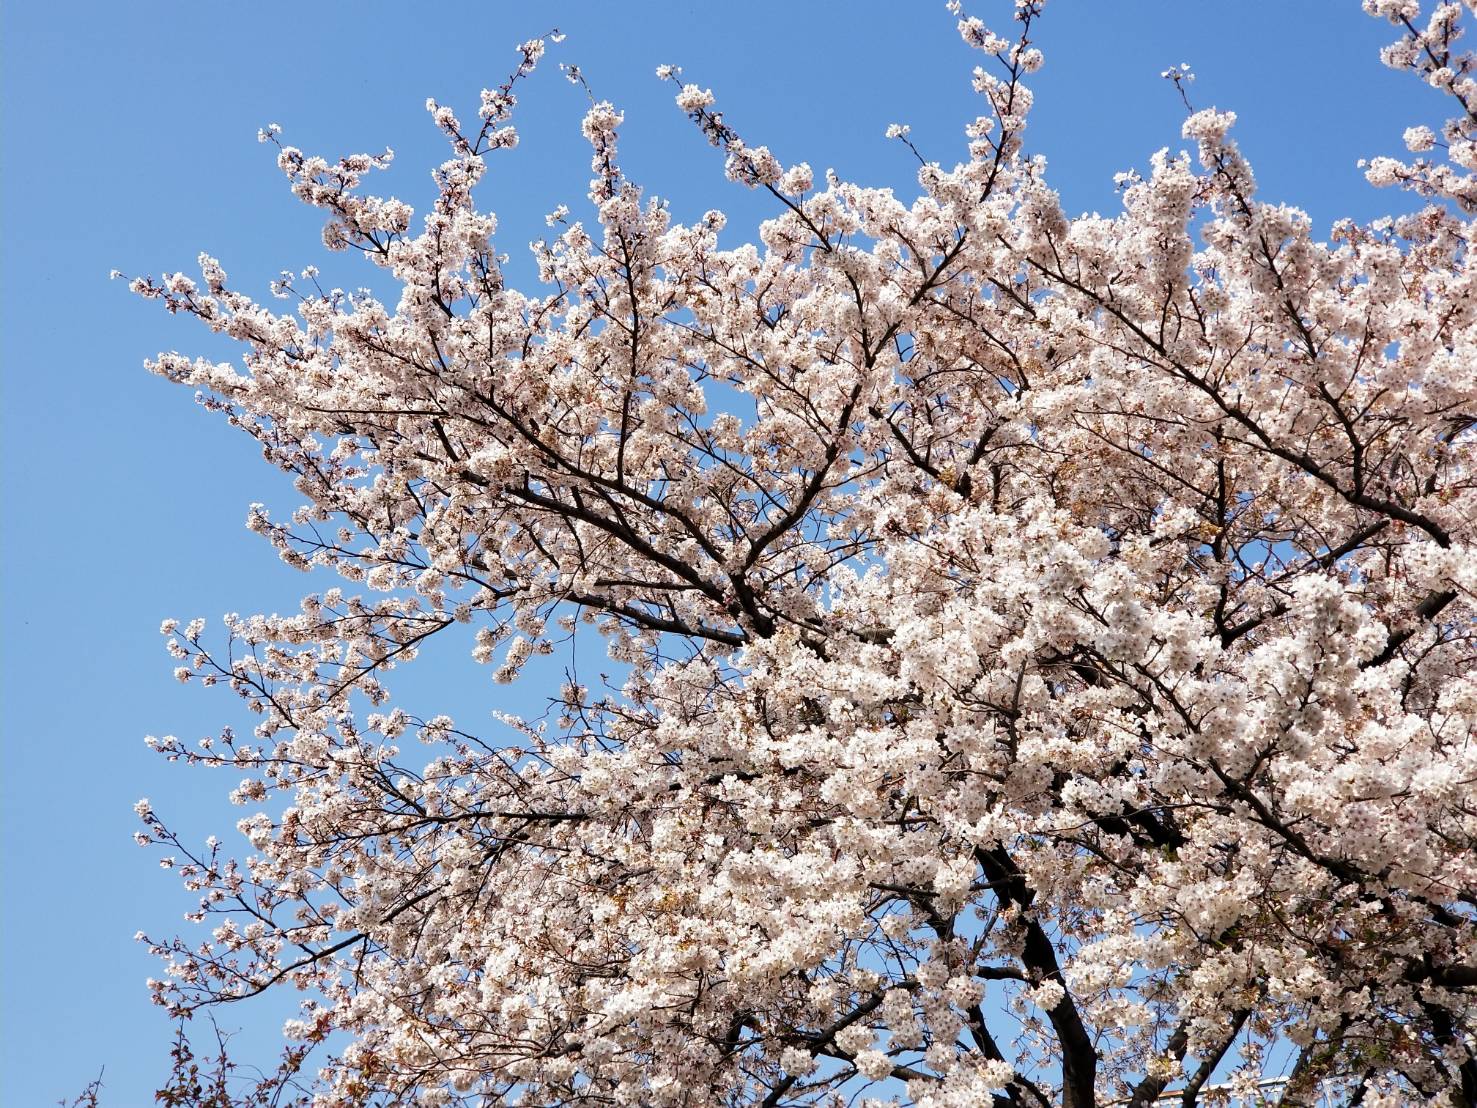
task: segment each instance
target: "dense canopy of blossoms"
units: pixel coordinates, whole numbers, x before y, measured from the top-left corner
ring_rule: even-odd
[[[164,624],[181,680],[228,685],[261,717],[254,735],[154,742],[169,757],[236,768],[250,857],[190,847],[141,801],[142,841],[166,844],[212,933],[149,941],[167,964],[155,997],[178,1013],[293,986],[307,999],[287,1031],[315,1105],[786,1105],[900,1101],[924,1107],[1253,1102],[1260,1088],[1283,1103],[1477,1104],[1477,624],[1477,288],[1466,247],[1477,225],[1477,89],[1456,3],[1365,0],[1399,35],[1383,56],[1456,102],[1449,123],[1407,131],[1410,160],[1373,158],[1367,176],[1428,198],[1415,215],[1341,224],[1322,242],[1301,210],[1261,201],[1224,110],[1190,111],[1182,152],[1121,178],[1122,213],[1069,218],[1024,146],[1041,0],[1019,0],[1008,36],[958,12],[961,37],[981,53],[967,161],[921,165],[913,201],[787,164],[725,123],[712,94],[664,66],[680,107],[726,158],[727,175],[774,198],[757,243],[720,246],[721,213],[678,226],[619,169],[617,109],[594,101],[582,126],[593,153],[590,223],[555,210],[532,292],[509,287],[473,191],[494,151],[515,145],[515,90],[545,49],[535,40],[471,126],[429,104],[452,148],[425,216],[362,187],[389,154],[324,161],[263,132],[297,196],[326,213],[325,244],[359,252],[399,285],[399,302],[281,281],[277,311],[232,288],[217,260],[132,287],[246,346],[245,366],[163,354],[151,365],[256,439],[306,501],[287,521],[254,507],[249,521],[291,564],[341,577],[291,614],[228,619],[228,643],[210,644],[201,624]],[[505,741],[394,707],[384,674],[439,634],[460,635],[501,682],[572,634],[603,636],[622,687],[561,689],[558,712]]]

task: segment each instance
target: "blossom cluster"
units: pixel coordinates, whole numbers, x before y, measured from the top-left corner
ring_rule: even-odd
[[[483,95],[476,130],[429,103],[453,150],[418,229],[408,205],[361,189],[389,154],[328,161],[273,142],[294,193],[327,215],[326,244],[355,250],[399,284],[399,302],[282,280],[279,312],[234,289],[217,261],[132,287],[245,345],[245,366],[161,354],[152,369],[194,390],[293,477],[304,504],[284,517],[253,505],[247,522],[289,565],[339,579],[287,615],[228,616],[218,645],[202,620],[161,627],[181,681],[229,686],[258,718],[253,734],[150,741],[166,757],[230,770],[250,855],[189,846],[143,801],[141,843],[165,847],[209,937],[146,939],[166,963],[154,995],[176,1013],[286,987],[309,997],[287,1031],[300,1049],[332,1040],[314,1104],[818,1104],[903,1098],[923,1108],[1115,1104],[1257,1096],[1275,1078],[1292,1104],[1328,1088],[1367,1105],[1471,1103],[1477,1095],[1477,742],[1477,298],[1467,264],[1477,202],[1473,86],[1457,5],[1367,0],[1402,36],[1385,54],[1464,106],[1452,123],[1405,132],[1414,163],[1375,158],[1368,175],[1431,198],[1418,213],[1316,235],[1303,211],[1261,200],[1227,110],[1191,111],[1182,150],[1121,175],[1122,212],[1069,218],[1024,142],[1042,3],[1019,0],[1009,36],[956,9],[983,105],[958,165],[921,160],[914,200],[782,162],[724,120],[712,91],[659,70],[731,176],[775,201],[756,243],[720,245],[721,212],[682,226],[621,171],[618,110],[591,97],[589,217],[555,209],[531,291],[510,288],[474,190],[493,152],[514,146],[514,89],[545,51],[528,42],[508,83]],[[458,636],[496,681],[510,681],[570,636],[602,636],[621,685],[593,690],[571,677],[544,722],[512,721],[513,745],[395,706],[389,676],[435,636]]]

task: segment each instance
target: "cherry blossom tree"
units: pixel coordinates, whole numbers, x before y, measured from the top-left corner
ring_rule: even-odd
[[[915,200],[785,164],[725,122],[712,94],[663,66],[678,103],[738,180],[773,199],[757,242],[721,245],[722,214],[679,226],[619,168],[619,111],[594,97],[582,128],[593,154],[588,220],[555,209],[531,290],[511,288],[474,189],[496,151],[515,145],[514,94],[546,48],[529,41],[509,82],[484,93],[475,123],[428,104],[451,149],[425,216],[364,186],[390,154],[324,160],[264,132],[296,196],[326,214],[325,245],[358,253],[399,287],[396,304],[284,276],[272,308],[235,289],[216,260],[131,287],[245,346],[244,365],[161,354],[150,368],[193,390],[294,478],[304,504],[284,520],[254,506],[248,523],[291,565],[342,579],[287,616],[229,617],[221,634],[165,621],[180,680],[229,686],[260,719],[253,734],[151,742],[170,759],[233,769],[250,856],[186,842],[142,801],[140,841],[161,844],[199,905],[183,938],[145,938],[167,965],[153,996],[178,1016],[271,991],[302,991],[288,1058],[315,1105],[783,1105],[903,1102],[926,1108],[1246,1103],[1477,1104],[1477,557],[1477,285],[1466,248],[1477,216],[1477,89],[1458,4],[1364,0],[1397,36],[1383,57],[1450,98],[1450,120],[1406,132],[1409,157],[1370,160],[1368,179],[1425,197],[1415,214],[1316,233],[1301,210],[1260,200],[1225,110],[1188,110],[1182,152],[1121,177],[1122,213],[1069,218],[1024,143],[1043,3],[1019,0],[1007,36],[953,6],[961,37],[981,55],[966,159],[950,168],[920,157]],[[594,637],[622,667],[619,688],[563,687],[549,716],[489,735],[395,706],[386,675],[439,635],[459,636],[502,683],[571,636]]]

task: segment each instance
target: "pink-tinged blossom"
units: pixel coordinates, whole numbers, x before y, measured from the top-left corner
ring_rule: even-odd
[[[216,259],[129,288],[240,346],[245,362],[162,354],[148,365],[245,433],[296,483],[296,510],[249,509],[246,526],[312,583],[296,608],[159,626],[180,680],[229,688],[251,711],[252,728],[147,742],[170,760],[226,768],[245,846],[183,840],[142,800],[140,832],[196,898],[187,937],[144,940],[166,966],[150,992],[174,1013],[295,988],[308,1002],[286,1028],[313,1104],[819,1105],[894,1095],[922,1108],[1144,1105],[1206,1091],[1252,1103],[1275,1078],[1287,1105],[1330,1095],[1385,1106],[1476,1101],[1477,707],[1477,291],[1468,250],[1477,228],[1477,104],[1458,6],[1366,0],[1399,38],[1381,57],[1455,101],[1446,123],[1406,130],[1408,160],[1378,152],[1365,175],[1430,201],[1410,215],[1318,231],[1300,209],[1263,200],[1223,108],[1188,113],[1185,146],[1132,159],[1117,211],[1071,218],[1025,146],[1041,3],[1019,0],[1010,36],[948,5],[979,66],[962,161],[919,164],[914,198],[815,173],[735,131],[705,87],[681,84],[676,103],[721,155],[725,172],[774,204],[754,242],[728,243],[720,211],[684,225],[623,172],[617,107],[593,97],[581,128],[592,155],[587,207],[553,206],[531,287],[509,286],[494,219],[473,198],[497,151],[515,145],[516,90],[546,49],[535,39],[469,122],[428,101],[450,150],[425,213],[366,189],[390,153],[324,160],[263,131],[294,194],[324,215],[324,243],[378,269],[392,299],[334,288],[312,267],[281,274],[272,308],[234,287]],[[556,678],[540,719],[420,717],[395,702],[394,676],[435,638],[470,652],[491,696],[593,634],[620,676]]]
[[[705,90],[694,84],[688,84],[683,86],[676,98],[677,106],[685,112],[690,113],[700,111],[708,107],[714,103],[714,96],[710,90]]]

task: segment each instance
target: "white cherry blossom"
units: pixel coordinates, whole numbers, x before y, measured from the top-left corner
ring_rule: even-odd
[[[1284,1104],[1307,1104],[1320,1088],[1362,1104],[1477,1104],[1477,626],[1477,280],[1467,270],[1477,202],[1477,98],[1458,5],[1366,0],[1399,38],[1384,56],[1456,101],[1449,123],[1405,132],[1413,162],[1373,151],[1368,176],[1430,200],[1412,215],[1317,233],[1301,210],[1261,201],[1227,109],[1192,111],[1182,152],[1162,151],[1121,176],[1122,211],[1071,219],[1023,142],[1042,3],[1020,0],[1008,35],[950,5],[979,62],[980,113],[957,165],[921,161],[913,199],[790,166],[725,123],[713,92],[658,70],[731,176],[774,201],[757,243],[720,242],[721,212],[683,226],[621,171],[617,107],[591,98],[589,207],[552,209],[532,288],[511,288],[475,190],[495,152],[515,145],[515,89],[545,51],[538,39],[470,121],[427,102],[451,149],[428,212],[366,190],[391,154],[320,159],[263,130],[295,195],[325,215],[324,244],[357,253],[398,287],[393,303],[284,274],[279,311],[236,289],[216,261],[130,287],[243,346],[245,365],[162,353],[150,368],[198,394],[294,478],[303,506],[283,516],[254,504],[247,525],[316,584],[297,612],[161,625],[180,680],[228,686],[257,716],[253,732],[149,742],[168,758],[229,769],[248,853],[190,845],[142,800],[143,832],[199,901],[187,936],[145,939],[166,964],[154,996],[176,1014],[269,991],[302,991],[284,1076],[317,1074],[313,1105],[819,1105],[866,1097],[1000,1108],[1243,1101],[1280,1078]],[[477,735],[464,720],[414,717],[394,703],[393,674],[435,636],[458,638],[496,681],[511,681],[571,636],[602,636],[622,687],[566,683],[550,718]]]

